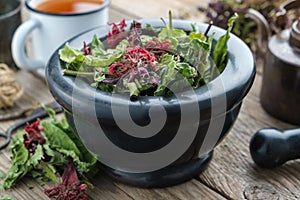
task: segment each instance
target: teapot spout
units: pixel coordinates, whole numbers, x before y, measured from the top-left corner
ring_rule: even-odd
[[[253,20],[257,24],[258,28],[258,37],[257,44],[256,44],[258,48],[257,48],[259,56],[264,57],[264,56],[267,51],[268,47],[267,48],[269,38],[271,37],[271,31],[268,23],[264,16],[261,13],[254,9],[250,8],[247,12],[245,16]]]
[[[298,0],[288,0],[286,1],[280,5],[279,11],[276,14],[276,26],[282,28],[280,29],[284,29],[285,28],[288,16],[287,15],[287,11],[292,10],[290,9],[295,9],[300,7],[300,1]]]

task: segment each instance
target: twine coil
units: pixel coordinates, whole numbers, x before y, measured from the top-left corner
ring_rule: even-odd
[[[16,81],[15,73],[5,64],[4,63],[0,63],[0,109],[13,106],[14,102],[21,97],[24,91],[23,87]]]

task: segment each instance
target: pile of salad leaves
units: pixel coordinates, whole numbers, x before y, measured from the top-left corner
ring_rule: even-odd
[[[79,184],[79,178],[77,177],[77,173],[84,174],[83,181],[88,181],[85,177],[91,174],[97,173],[97,159],[95,155],[88,150],[87,150],[77,134],[72,130],[64,117],[60,120],[57,119],[53,110],[49,108],[45,108],[48,112],[51,120],[38,120],[31,124],[27,124],[24,130],[20,130],[14,138],[11,148],[12,156],[11,155],[12,165],[3,179],[2,189],[8,189],[15,185],[22,177],[29,176],[35,178],[39,181],[53,181],[61,186],[45,190],[45,192],[49,197],[57,195],[63,195],[63,193],[68,192],[78,196],[74,199],[86,199],[86,195],[83,193],[86,188],[86,184]]]
[[[84,43],[83,51],[72,47],[67,43],[63,48],[59,50],[60,59],[66,68],[62,71],[66,75],[80,76],[88,77],[87,80],[91,81],[91,85],[104,91],[111,92],[127,93],[131,96],[162,96],[174,93],[168,88],[178,88],[177,92],[186,90],[187,87],[197,88],[209,82],[222,72],[226,66],[228,54],[227,49],[227,45],[234,22],[238,18],[236,13],[228,20],[228,28],[226,33],[218,39],[215,45],[213,45],[214,32],[208,36],[208,30],[204,33],[198,31],[197,25],[191,23],[192,31],[188,32],[173,27],[171,13],[169,13],[169,24],[162,28],[155,28],[148,24],[143,30],[140,23],[133,21],[129,31],[125,31],[126,24],[124,20],[118,24],[113,23],[111,30],[108,34],[106,43],[102,41],[95,35],[89,47]],[[188,82],[189,86],[184,86],[182,79]]]

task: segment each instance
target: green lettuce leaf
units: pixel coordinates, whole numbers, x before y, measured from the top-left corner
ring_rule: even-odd
[[[153,40],[154,37],[147,35],[141,35],[140,38],[141,41],[143,46],[148,42]]]
[[[83,66],[84,60],[85,62],[85,56],[81,54],[77,56],[73,61],[68,64],[67,63],[67,67],[69,70],[76,71],[85,71],[85,68]]]
[[[187,34],[184,30],[180,29],[174,29],[176,28],[171,29],[167,27],[163,27],[165,28],[162,28],[160,34],[159,32],[158,37],[159,41],[163,41],[174,38],[176,39],[177,38],[186,37],[187,35]]]
[[[175,69],[185,78],[186,78],[190,85],[193,85],[194,81],[194,78],[197,73],[196,74],[196,69],[188,64],[189,63],[181,62],[179,63],[177,63]]]
[[[105,50],[104,47],[103,43],[100,41],[96,35],[94,35],[91,45],[91,54],[89,55],[84,55],[84,52],[83,52],[72,47],[67,43],[63,48],[59,50],[60,59],[68,64],[66,65],[69,70],[76,71],[85,71],[85,67],[105,67],[115,62],[121,58],[124,52],[129,45],[129,42],[126,40],[121,41],[117,46],[115,49],[109,49]]]
[[[39,164],[41,163],[44,156],[43,150],[41,145],[39,144],[38,144],[34,154],[30,155],[28,151],[23,143],[24,141],[23,136],[25,132],[21,130],[13,140],[13,144],[11,147],[12,154],[11,159],[13,164],[8,171],[5,178],[4,179],[3,188],[6,189],[10,188],[20,179],[26,175],[34,169],[38,168]]]
[[[129,82],[125,83],[129,91],[131,97],[132,96],[138,96],[139,94],[139,90],[138,85],[134,82]]]
[[[83,151],[85,152],[81,152],[75,143],[66,132],[61,129],[53,124],[43,120],[42,125],[45,130],[44,129],[44,134],[47,140],[51,145],[51,148],[56,151],[62,154],[65,159],[70,158],[72,158],[77,165],[77,169],[81,172],[88,172],[90,167],[95,164],[96,160],[96,158],[89,153],[87,151],[83,146],[84,145],[80,146]],[[76,142],[78,143],[80,142],[75,135],[71,134],[74,135],[71,137],[76,137]],[[84,158],[83,153],[87,153],[87,154]]]
[[[57,151],[63,154],[64,153],[65,153],[73,156],[71,156],[78,165],[79,170],[85,172],[89,171],[89,167],[95,165],[97,161],[97,156],[92,153],[88,150],[86,148],[77,134],[72,130],[67,121],[65,117],[63,117],[59,122],[55,116],[55,112],[51,109],[47,108],[47,110],[51,119],[51,123],[52,127],[49,131],[50,132],[55,130],[56,129],[60,131],[53,133],[57,135],[61,132],[65,134],[66,135],[59,135],[60,139],[64,139],[62,137],[66,138],[66,140],[62,140],[66,143],[68,143],[69,148],[63,148],[63,145],[59,147],[62,148],[67,151]],[[73,151],[75,154],[68,152],[69,150]],[[51,140],[48,144],[52,144]],[[52,150],[53,149],[53,145],[51,145]],[[46,131],[46,127],[43,126]],[[45,132],[44,130],[44,134],[46,134]],[[56,157],[60,157],[56,156],[54,157]],[[78,151],[75,150],[77,149]]]
[[[12,154],[11,159],[13,164],[9,169],[4,179],[3,188],[6,189],[11,188],[16,182],[18,180],[24,176],[32,169],[31,165],[28,166],[27,162],[29,158],[29,154],[27,149],[26,148],[23,144],[24,139],[23,138],[24,131],[20,131],[17,135],[13,140],[13,144],[11,147]]]
[[[105,67],[110,65],[120,59],[128,46],[129,46],[129,42],[126,40],[122,40],[116,47],[115,49],[107,49],[106,51],[102,49],[99,46],[99,44],[95,49],[92,49],[92,55],[89,55],[85,56],[85,59],[84,64],[88,66],[95,67]]]
[[[93,55],[97,55],[99,51],[100,52],[103,52],[105,48],[104,49],[104,44],[101,42],[97,36],[98,35],[94,35],[91,45],[92,51],[93,49],[92,53]]]
[[[155,92],[154,93],[155,96],[161,96],[166,95],[166,88],[169,84],[172,80],[173,81],[176,76],[177,72],[176,68],[175,70],[176,64],[177,62],[175,61],[174,56],[169,54],[165,54],[161,59],[161,61],[158,66],[159,67],[159,71],[158,72],[161,78],[161,84],[159,84]]]
[[[85,54],[81,51],[70,46],[69,45],[67,42],[64,47],[65,48],[60,49],[59,51],[60,59],[63,61],[67,63],[71,63],[73,61],[78,57],[76,56],[83,55]]]
[[[202,66],[199,70],[202,75],[202,79],[204,83],[205,84],[209,82],[214,79],[214,78],[220,74],[220,72],[216,66],[211,64],[214,64],[210,62],[210,54],[208,54],[207,54],[205,59],[204,57],[204,62]],[[211,52],[212,47],[212,43],[214,35],[214,33],[208,37],[207,42],[209,45],[208,53],[209,52]],[[198,80],[196,87],[198,87],[200,86],[200,82]]]
[[[230,37],[230,33],[233,27],[234,22],[237,20],[238,16],[239,15],[235,13],[228,21],[228,28],[225,35],[221,36],[218,40],[216,45],[214,49],[213,56],[213,60],[215,64],[218,68],[221,73],[225,68],[226,66],[227,48],[227,43]]]
[[[42,173],[45,177],[54,182],[58,182],[56,172],[57,174],[57,171],[55,167],[51,164],[46,164],[42,166]]]
[[[161,30],[161,28],[155,28],[150,24],[147,23],[145,27],[147,29],[154,32],[155,33],[159,33]]]
[[[189,36],[189,37],[191,40],[196,39],[198,39],[202,41],[206,41],[206,35],[205,37],[204,33],[200,32],[192,32]]]
[[[71,150],[69,151],[74,151],[75,154],[82,159],[82,157],[81,153],[74,142],[73,142],[65,132],[58,127],[51,123],[47,121],[42,121],[42,123],[41,123],[44,128],[44,135],[46,138],[47,142],[51,144],[51,148],[55,150],[62,149]]]

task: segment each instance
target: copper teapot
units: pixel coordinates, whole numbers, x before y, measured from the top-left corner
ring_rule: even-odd
[[[264,55],[264,60],[263,77],[260,98],[262,107],[270,114],[277,118],[290,123],[300,125],[300,17],[294,21],[292,25],[289,29],[283,30],[276,34],[271,36],[270,26],[262,14],[255,10],[249,9],[247,16],[254,20],[258,25],[259,38],[258,43],[259,49],[261,54]],[[280,10],[276,15],[276,24],[279,26],[285,23],[288,11],[292,9],[300,8],[300,0],[291,0],[285,2],[280,6]]]

